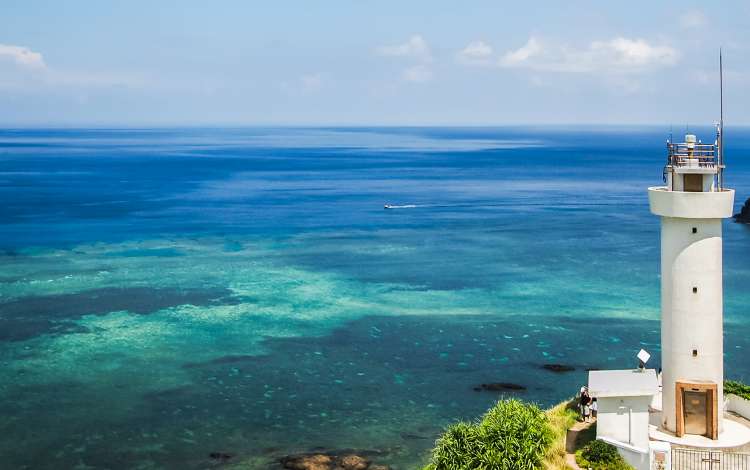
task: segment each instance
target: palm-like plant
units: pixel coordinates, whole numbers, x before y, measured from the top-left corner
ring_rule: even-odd
[[[553,439],[553,432],[544,411],[532,404],[528,404],[516,399],[500,401],[476,423],[459,422],[448,427],[444,434],[437,441],[428,470],[528,470],[540,468],[546,452]]]

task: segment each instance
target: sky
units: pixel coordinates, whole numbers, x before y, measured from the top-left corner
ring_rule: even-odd
[[[709,125],[719,118],[718,51],[723,48],[725,80],[725,119],[728,125],[750,125],[750,13],[750,2],[629,1],[625,2],[583,1],[327,1],[81,1],[1,0],[0,5],[0,127],[48,126],[315,125],[449,125],[602,124]]]

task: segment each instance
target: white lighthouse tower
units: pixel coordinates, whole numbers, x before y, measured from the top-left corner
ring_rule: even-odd
[[[722,276],[722,219],[732,216],[734,190],[723,187],[722,125],[718,124],[715,143],[703,144],[689,133],[682,143],[667,142],[668,160],[665,168],[666,186],[652,187],[648,190],[651,213],[661,217],[661,301],[662,407],[661,425],[678,436],[695,433],[716,440],[723,427],[723,299]]]
[[[664,169],[665,185],[648,189],[651,212],[661,217],[661,343],[662,365],[661,388],[655,370],[644,368],[650,355],[641,349],[637,356],[641,362],[638,369],[616,370],[593,370],[589,372],[589,396],[598,397],[597,438],[615,446],[622,457],[635,469],[644,470],[719,463],[723,469],[750,462],[750,454],[738,454],[728,457],[724,450],[740,448],[750,442],[750,401],[731,394],[724,401],[723,344],[722,232],[722,220],[732,215],[734,190],[724,187],[723,118],[717,126],[716,141],[705,145],[692,134],[686,135],[683,142],[667,141],[668,160]],[[671,467],[671,458],[679,457],[677,466]],[[701,453],[698,449],[711,449]]]

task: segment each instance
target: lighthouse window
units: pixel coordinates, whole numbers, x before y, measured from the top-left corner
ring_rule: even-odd
[[[692,351],[692,355],[693,357],[697,357],[698,353],[697,349],[693,349]]]
[[[693,293],[697,293],[698,289],[697,287],[693,287],[692,289]]]
[[[684,191],[689,192],[702,192],[703,188],[703,176],[700,174],[684,174]]]
[[[692,229],[692,233],[695,234],[697,233],[697,227],[693,227]]]

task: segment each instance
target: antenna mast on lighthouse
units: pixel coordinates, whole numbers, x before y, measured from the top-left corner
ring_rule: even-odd
[[[718,133],[719,131],[718,142],[718,187],[720,191],[723,187],[724,153],[723,138],[724,134],[723,125],[723,73],[722,52],[720,47],[719,63],[720,67],[720,119]]]

